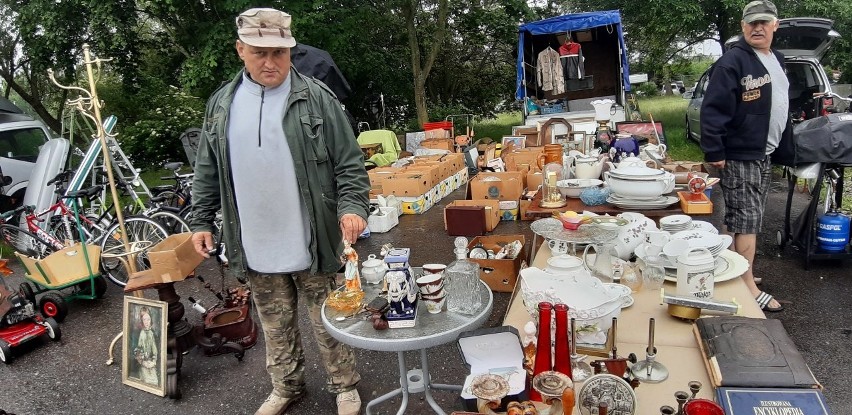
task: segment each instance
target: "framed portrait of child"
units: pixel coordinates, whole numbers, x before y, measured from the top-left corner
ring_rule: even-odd
[[[166,396],[166,375],[168,312],[168,306],[167,302],[129,296],[125,296],[124,300],[123,317],[122,383],[159,396]]]

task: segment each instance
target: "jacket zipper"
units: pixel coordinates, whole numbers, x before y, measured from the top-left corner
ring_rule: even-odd
[[[264,102],[265,92],[265,86],[261,86],[261,99],[259,115],[258,134],[258,147],[261,147],[261,138],[262,118],[263,120],[262,114]]]

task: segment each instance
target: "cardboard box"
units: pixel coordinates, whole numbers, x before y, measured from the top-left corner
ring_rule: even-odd
[[[398,197],[414,197],[423,196],[432,189],[436,184],[432,182],[431,175],[417,172],[402,172],[393,175],[382,181],[382,190],[384,195],[394,195]]]
[[[480,279],[484,281],[493,291],[502,292],[512,292],[517,281],[519,271],[522,263],[526,257],[526,242],[523,235],[489,235],[474,238],[468,245],[468,250],[480,244],[487,250],[492,250],[496,253],[505,245],[519,239],[523,247],[520,254],[514,259],[471,259],[469,260],[480,264]]]
[[[420,214],[424,213],[433,205],[427,204],[426,200],[425,195],[420,195],[415,197],[409,197],[401,196],[397,198],[401,201],[402,213],[404,214]]]
[[[446,207],[448,208],[452,206],[485,206],[486,226],[486,231],[490,232],[494,230],[500,221],[500,216],[499,201],[484,199],[478,200],[454,200]],[[445,225],[445,229],[447,229],[446,210],[445,208],[445,215],[444,219]]]
[[[454,141],[448,138],[428,138],[420,142],[421,148],[435,149],[440,150],[446,150],[451,152],[455,151]],[[440,130],[431,130],[434,131],[442,131]]]
[[[196,267],[205,259],[201,255],[196,252],[191,240],[192,233],[188,232],[171,235],[149,249],[147,254],[151,270],[153,270],[163,283],[181,281],[194,272]]]
[[[86,245],[76,244],[55,252],[40,260],[35,259],[17,252],[15,253],[24,265],[30,278],[41,285],[53,288],[57,288],[86,279],[93,275],[98,275],[100,271],[100,263],[101,250],[99,246],[87,244]]]
[[[406,166],[404,172],[407,173],[417,173],[422,174],[428,177],[429,181],[433,186],[440,183],[444,178],[448,177],[449,173],[440,163],[417,163],[412,165]]]
[[[530,170],[540,170],[538,167],[538,158],[542,153],[543,147],[530,147],[532,148],[516,149],[514,152],[504,153],[501,156],[506,164],[507,170],[512,171],[519,170],[521,165],[528,165]]]
[[[680,161],[679,162],[669,163],[662,164],[662,168],[667,171],[674,172],[687,172],[692,171],[703,172],[707,172],[706,168],[702,162]]]
[[[504,221],[513,221],[518,220],[519,216],[519,205],[518,200],[511,200],[507,201],[499,201],[500,213],[500,219]]]
[[[525,187],[523,179],[523,173],[515,171],[511,172],[483,172],[479,174],[470,181],[470,199],[512,200],[519,200]]]
[[[536,190],[542,185],[544,176],[542,172],[538,171],[534,172],[529,172],[526,176],[527,190]]]
[[[470,392],[470,383],[477,375],[490,373],[503,376],[509,383],[509,393],[502,399],[499,411],[505,411],[507,404],[512,401],[521,401],[527,399],[526,392],[526,373],[523,367],[524,354],[517,329],[511,326],[502,326],[462,332],[459,336],[458,345],[461,356],[470,373],[466,378],[461,394],[466,409],[475,411],[477,399]]]
[[[522,199],[519,202],[519,216],[520,220],[525,221],[529,221],[538,219],[536,217],[528,214],[528,210],[532,204],[532,200]]]

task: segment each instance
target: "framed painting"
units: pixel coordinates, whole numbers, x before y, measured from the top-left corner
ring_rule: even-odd
[[[129,296],[125,296],[123,314],[122,383],[159,396],[165,396],[166,367],[167,351],[168,306],[167,302]]]
[[[650,143],[658,143],[667,144],[664,130],[662,122],[638,121],[626,121],[622,122],[616,122],[615,127],[618,133],[629,134],[636,136],[641,142],[646,140]]]
[[[509,152],[513,149],[520,149],[525,148],[526,136],[502,136],[502,151],[506,151]]]

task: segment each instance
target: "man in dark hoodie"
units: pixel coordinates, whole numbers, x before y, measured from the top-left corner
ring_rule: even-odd
[[[753,269],[756,246],[756,234],[760,232],[771,176],[771,164],[781,152],[775,153],[781,142],[789,140],[790,132],[788,92],[789,84],[785,74],[783,55],[771,49],[773,36],[778,27],[777,7],[770,0],[754,0],[745,6],[741,23],[743,37],[714,64],[701,110],[701,146],[707,163],[721,171],[721,179],[726,211],[724,218],[726,231],[734,234],[734,250],[749,260],[750,268],[741,276],[764,311],[779,311],[784,308],[774,298],[757,287]]]

